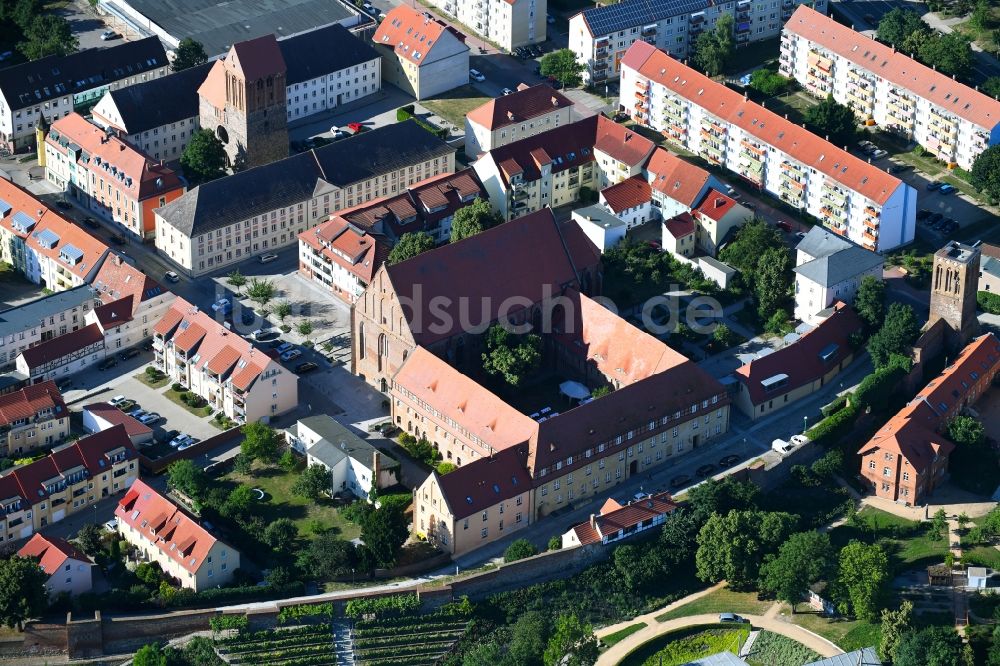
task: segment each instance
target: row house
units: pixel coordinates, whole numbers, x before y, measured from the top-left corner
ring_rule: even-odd
[[[156,231],[153,211],[180,197],[185,190],[184,183],[175,172],[116,136],[87,121],[83,116],[75,113],[54,122],[46,139],[45,155],[46,178],[90,211],[128,231],[142,240],[152,239]]]
[[[734,40],[738,48],[756,41],[776,38],[780,33],[782,25],[801,4],[815,7],[818,11],[825,11],[827,0],[768,0],[764,2],[741,0],[718,2],[711,0],[652,0],[625,0],[612,4],[598,4],[571,17],[569,21],[569,48],[585,67],[583,74],[586,81],[597,85],[620,76],[622,58],[634,42],[642,41],[666,52],[678,59],[691,57],[699,34],[713,31],[720,16],[729,14],[734,20]]]
[[[103,263],[91,286],[97,295],[97,305],[83,317],[87,324],[96,324],[104,337],[107,352],[113,354],[151,339],[153,326],[163,318],[177,296],[116,254]]]
[[[156,212],[156,248],[180,270],[195,277],[243,262],[246,258],[296,243],[299,234],[319,224],[333,212],[399,193],[428,178],[454,172],[456,150],[412,120],[361,133],[300,154],[199,185]]]
[[[572,101],[546,83],[528,87],[522,82],[514,93],[493,98],[465,115],[465,154],[473,158],[498,147],[566,125],[578,118]]]
[[[748,184],[770,193],[792,206],[817,217],[825,227],[870,250],[883,253],[913,241],[917,200],[916,190],[899,179],[837,147],[645,43],[636,42],[622,61],[621,100],[636,121],[663,133],[668,140],[741,177]]]
[[[91,507],[96,502],[125,490],[139,477],[139,469],[136,451],[126,433],[123,425],[85,437],[55,449],[47,456],[20,467],[0,478],[0,541],[15,541],[29,538],[33,533]]]
[[[806,6],[798,9],[784,27],[781,46],[780,70],[782,74],[798,81],[808,92],[824,98],[828,95],[853,109],[860,119],[872,122],[918,143],[934,156],[950,166],[970,170],[977,156],[985,149],[1000,142],[1000,101],[927,66]]]
[[[70,419],[68,410],[61,394],[53,381],[46,381],[0,396],[0,457],[22,457],[25,453],[52,446],[63,441],[70,433]]]
[[[75,288],[91,282],[105,259],[110,253],[110,248],[96,237],[48,207],[29,192],[6,180],[0,178],[0,259],[10,264],[29,281],[54,292]]]
[[[321,284],[339,298],[352,304],[368,285],[374,274],[387,258],[392,246],[405,233],[423,232],[428,234],[439,244],[450,240],[451,221],[458,210],[485,196],[485,191],[471,168],[456,173],[439,175],[409,188],[403,193],[332,213],[329,220],[299,235],[299,271],[305,277]]]
[[[141,480],[137,479],[118,503],[115,512],[118,534],[147,561],[158,564],[163,572],[172,578],[182,587],[197,592],[225,585],[231,581],[235,571],[240,568],[240,551],[219,540],[193,518]]]
[[[212,408],[239,423],[266,421],[294,409],[298,405],[297,376],[212,317],[178,296],[153,329],[154,365],[175,381],[205,399]]]
[[[171,69],[161,42],[155,36],[133,41],[123,41],[109,48],[90,48],[62,56],[54,55],[0,69],[0,145],[9,150],[18,152],[35,147],[36,126],[44,127],[74,111],[86,112],[109,90],[116,90],[165,76]]]
[[[27,377],[32,384],[49,380],[60,380],[95,365],[106,357],[105,337],[97,323],[85,325],[81,328],[28,348],[18,355],[15,362],[16,370]]]
[[[61,335],[77,330],[83,326],[86,315],[95,307],[97,300],[93,288],[87,285],[81,286],[47,295],[24,304],[0,312],[0,372],[13,369],[17,356],[27,348]]]
[[[956,446],[942,434],[949,420],[971,408],[990,388],[1000,369],[1000,341],[992,332],[979,337],[964,348],[957,358],[929,383],[899,412],[882,427],[857,451],[861,458],[861,474],[875,496],[911,506],[924,504],[931,493],[947,480],[948,458]]]
[[[509,52],[520,46],[538,43],[546,41],[546,32],[547,0],[432,0],[431,4],[473,31],[479,36]]]

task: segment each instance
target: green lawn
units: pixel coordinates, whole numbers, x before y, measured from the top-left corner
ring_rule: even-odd
[[[854,525],[841,525],[830,532],[831,539],[835,547],[841,547],[855,539],[869,543],[873,543],[881,539],[889,549],[891,558],[898,569],[911,569],[943,562],[948,546],[946,537],[934,541],[929,533],[931,523],[912,521],[870,507],[866,507],[857,514],[858,522]]]
[[[799,666],[820,660],[822,656],[799,642],[779,634],[768,631],[763,631],[756,637],[747,660],[750,666]]]
[[[600,640],[605,645],[609,647],[614,645],[635,633],[648,626],[645,622],[639,622],[628,626],[616,632],[609,634]]]
[[[460,128],[464,128],[464,119],[469,112],[492,99],[485,96],[470,85],[465,85],[428,100],[422,100],[420,104]]]
[[[682,606],[657,616],[655,620],[662,622],[676,618],[708,613],[714,613],[731,612],[739,614],[761,614],[771,606],[772,602],[758,600],[756,592],[737,592],[726,588],[722,588]]]
[[[138,380],[151,388],[157,389],[167,385],[170,380],[168,376],[164,375],[159,380],[153,380],[145,371],[134,376]]]
[[[199,407],[192,407],[185,403],[180,398],[180,393],[171,388],[164,392],[164,396],[185,409],[192,414],[199,417],[206,417],[210,408],[209,406]]]
[[[962,562],[974,566],[984,566],[995,569],[1000,570],[1000,550],[992,546],[978,546],[963,551]]]
[[[232,487],[239,483],[263,490],[266,494],[265,501],[255,508],[254,513],[262,518],[265,523],[270,523],[279,518],[289,518],[296,524],[301,535],[307,537],[311,536],[313,526],[336,530],[338,535],[347,540],[359,537],[361,527],[344,519],[331,499],[310,500],[292,494],[291,488],[298,474],[298,470],[289,473],[275,466],[261,468],[259,463],[255,463],[254,474],[248,477],[232,472],[219,479],[218,483]]]
[[[880,629],[879,625],[856,620],[850,620],[843,618],[830,618],[824,617],[814,612],[798,613],[790,617],[793,624],[798,625],[831,641],[845,651],[849,651],[878,644],[880,637]]]
[[[687,628],[660,636],[640,646],[621,661],[619,666],[682,666],[696,659],[720,652],[727,651],[736,654],[749,634],[749,625],[743,625],[738,627],[718,625],[703,625]]]

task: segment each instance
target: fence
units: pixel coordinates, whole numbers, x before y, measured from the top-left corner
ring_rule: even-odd
[[[175,451],[165,456],[154,459],[149,458],[140,451],[138,456],[141,467],[149,474],[156,475],[165,471],[170,464],[178,460],[187,459],[192,459],[200,455],[205,454],[222,445],[234,443],[241,438],[241,428],[238,426],[197,443],[197,444],[181,451]]]

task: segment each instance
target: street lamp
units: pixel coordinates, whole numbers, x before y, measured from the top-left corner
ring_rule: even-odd
[[[808,416],[803,416],[804,424],[803,431],[803,435],[808,429]]]

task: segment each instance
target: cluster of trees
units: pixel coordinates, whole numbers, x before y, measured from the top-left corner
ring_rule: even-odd
[[[574,613],[562,614],[553,619],[544,611],[532,610],[520,615],[510,627],[508,640],[493,640],[481,643],[464,655],[460,663],[467,666],[590,666],[596,662],[599,652],[597,641],[591,626],[583,621]]]
[[[226,156],[225,149],[221,141],[210,129],[198,129],[192,136],[179,159],[185,176],[192,185],[198,185],[224,176],[226,168]]]
[[[804,115],[804,119],[808,127],[818,135],[827,137],[835,146],[850,146],[857,137],[858,127],[858,120],[854,112],[850,107],[836,102],[832,95],[828,95],[825,99],[818,104],[809,108]]]
[[[740,228],[735,237],[720,253],[720,259],[740,270],[740,278],[756,302],[758,316],[763,321],[780,317],[782,326],[789,316],[783,308],[790,297],[792,282],[792,260],[779,231],[762,219],[755,217]]]
[[[875,368],[881,368],[889,366],[894,356],[905,355],[907,349],[918,337],[920,329],[913,310],[911,306],[899,303],[892,303],[886,311],[883,324],[868,340],[867,348],[871,356]]]
[[[735,43],[734,32],[735,22],[732,14],[723,14],[718,17],[714,30],[706,31],[699,35],[695,43],[693,60],[695,65],[711,77],[721,75],[732,58],[735,51]]]
[[[472,236],[501,223],[503,218],[493,210],[488,201],[477,197],[471,204],[460,209],[453,216],[451,227],[450,242],[456,242]],[[401,262],[435,248],[435,243],[433,237],[425,231],[404,233],[392,249],[387,260],[390,265]]]
[[[64,17],[45,11],[45,3],[40,0],[17,0],[13,2],[9,1],[0,3],[0,42],[7,44],[16,43],[16,50],[28,60],[34,60],[53,55],[63,56],[75,52],[78,46],[78,41],[73,35],[69,23]]]
[[[922,20],[921,15],[910,9],[895,8],[880,19],[877,31],[877,39],[895,47],[903,53],[911,54],[926,65],[935,67],[938,71],[959,77],[967,77],[972,71],[973,57],[969,39],[957,31],[942,35],[934,32]]]
[[[186,643],[183,648],[177,648],[155,644],[149,644],[142,647],[134,656],[132,662],[133,666],[224,666],[226,662],[221,659],[215,651],[211,640],[203,636],[198,636]]]
[[[204,48],[202,44],[192,38],[188,37],[181,40],[175,50],[175,56],[171,66],[173,72],[178,72],[206,63],[208,59]]]
[[[766,96],[771,97],[778,95],[785,92],[791,87],[792,79],[781,75],[770,69],[763,67],[752,72],[749,83],[750,87]]]
[[[623,306],[641,299],[641,294],[653,287],[664,289],[670,287],[671,282],[676,283],[679,288],[687,287],[701,293],[712,294],[718,290],[717,285],[705,277],[701,270],[679,261],[668,252],[661,252],[647,244],[633,239],[626,239],[604,253],[603,260],[606,278],[605,285],[615,284],[611,292],[605,294],[617,301]]]
[[[979,154],[974,162],[969,178],[972,185],[975,189],[982,193],[993,203],[1000,201],[1000,146],[991,146]],[[1000,88],[1000,78],[998,78],[998,88]]]
[[[530,333],[517,335],[498,323],[490,327],[485,334],[484,346],[486,351],[482,355],[483,369],[488,374],[500,377],[511,388],[518,388],[524,379],[538,368],[541,360],[542,340],[539,335]]]

